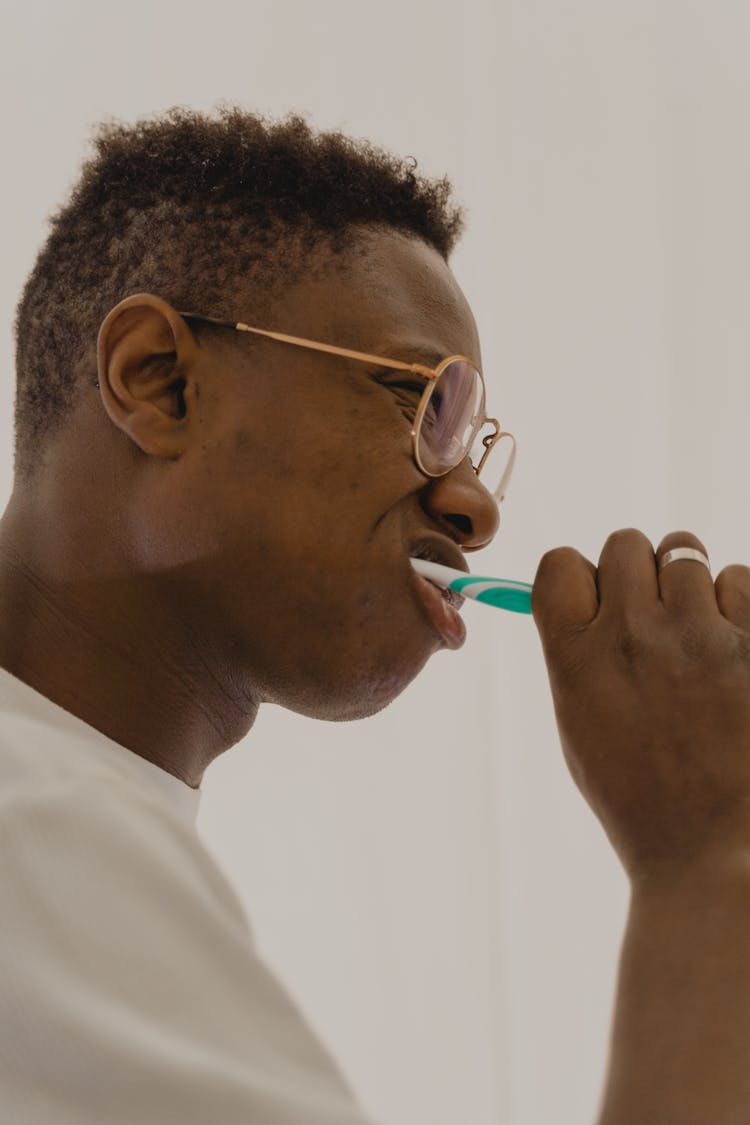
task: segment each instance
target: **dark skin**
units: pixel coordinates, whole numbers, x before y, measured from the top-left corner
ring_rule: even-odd
[[[631,881],[630,911],[622,951],[608,1073],[598,1125],[737,1125],[750,1121],[750,659],[750,567],[729,565],[714,579],[700,561],[679,560],[658,571],[656,562],[674,547],[706,548],[691,532],[671,533],[655,549],[644,535],[632,528],[611,535],[596,566],[570,547],[551,551],[540,562],[533,590],[533,610],[544,648],[563,750],[573,778],[601,822]]]
[[[498,527],[497,508],[466,462],[438,481],[423,477],[411,456],[409,401],[358,364],[221,330],[200,339],[178,313],[156,295],[125,299],[103,322],[98,341],[98,378],[74,420],[52,447],[35,488],[14,494],[0,525],[0,665],[91,725],[195,787],[212,760],[249,733],[261,702],[271,701],[309,716],[344,719],[375,713],[397,696],[443,643],[417,595],[408,558],[423,543],[439,544],[449,565],[490,542]],[[542,640],[564,753],[573,777],[604,827],[630,878],[632,897],[620,969],[610,1066],[598,1125],[733,1125],[750,1120],[750,705],[750,569],[734,565],[714,579],[700,563],[679,561],[658,575],[657,559],[673,546],[703,546],[688,532],[672,533],[656,548],[637,530],[614,533],[596,565],[568,547],[545,554],[535,579],[532,610]],[[285,292],[271,328],[397,359],[431,362],[458,352],[481,362],[476,326],[463,294],[440,256],[418,240],[384,232],[362,234],[357,253]],[[236,317],[253,323],[251,298],[237,294]]]
[[[424,539],[441,544],[448,562],[489,543],[498,528],[497,507],[466,461],[442,479],[425,478],[412,458],[410,398],[381,384],[366,365],[218,328],[199,340],[189,323],[157,295],[144,294],[123,300],[104,320],[98,338],[98,371],[90,371],[91,389],[73,424],[60,436],[33,492],[14,494],[0,525],[0,663],[9,671],[116,741],[197,788],[209,762],[249,733],[260,704],[269,701],[320,719],[351,719],[375,713],[397,697],[443,644],[415,593],[409,556]],[[409,361],[463,353],[481,362],[476,325],[465,297],[439,253],[419,240],[384,231],[360,234],[355,253],[287,290],[274,310],[272,326],[299,336]],[[236,318],[253,323],[252,300],[237,293]]]

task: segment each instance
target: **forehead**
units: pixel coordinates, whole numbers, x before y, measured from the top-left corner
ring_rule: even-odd
[[[331,256],[323,269],[288,291],[278,305],[278,324],[289,321],[290,333],[395,358],[407,357],[404,352],[434,353],[435,361],[451,354],[465,354],[481,365],[477,328],[471,309],[453,274],[440,254],[421,239],[386,230],[362,232],[345,255]]]

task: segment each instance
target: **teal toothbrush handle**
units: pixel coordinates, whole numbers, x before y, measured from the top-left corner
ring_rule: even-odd
[[[522,614],[531,614],[531,594],[532,588],[529,584],[499,579],[493,579],[469,576],[454,580],[448,587],[478,602]]]
[[[410,562],[415,571],[442,588],[449,588],[464,596],[481,603],[521,614],[531,615],[531,596],[532,586],[527,583],[497,578],[483,577],[467,574],[454,568],[448,567],[425,560],[412,558]]]

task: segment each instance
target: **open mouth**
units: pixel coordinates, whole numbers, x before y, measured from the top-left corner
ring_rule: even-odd
[[[424,545],[411,552],[410,557],[436,563],[456,569],[456,559],[446,559],[446,552],[442,552],[434,545]],[[460,611],[464,604],[466,599],[456,591],[442,587],[429,579],[423,578],[438,590],[445,601],[456,611]]]
[[[443,599],[456,611],[460,611],[465,601],[464,597],[451,589],[441,587],[427,579],[423,579],[434,586],[440,593]]]
[[[454,591],[443,588],[436,583],[418,574],[412,569],[412,578],[421,603],[434,629],[442,638],[445,645],[452,649],[460,648],[466,638],[466,628],[459,612],[466,598]],[[441,551],[439,544],[419,544],[410,552],[410,557],[455,567],[456,560],[449,550]],[[460,568],[465,571],[465,565]]]

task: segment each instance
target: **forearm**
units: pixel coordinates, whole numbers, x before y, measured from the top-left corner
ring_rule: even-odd
[[[677,880],[663,880],[661,886],[633,891],[620,962],[609,1067],[598,1125],[743,1125],[750,1122],[750,853],[741,857],[695,870]]]

